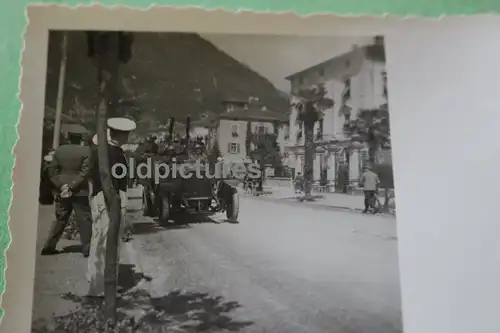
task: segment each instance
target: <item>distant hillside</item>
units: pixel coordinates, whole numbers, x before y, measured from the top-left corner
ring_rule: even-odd
[[[281,90],[280,89],[279,94],[288,101],[290,97],[290,94]]]
[[[288,100],[285,94],[277,89],[266,79],[220,50],[197,34],[177,33],[136,33],[132,60],[121,67],[121,77],[119,91],[121,105],[118,113],[130,115],[139,121],[139,131],[144,132],[167,122],[170,116],[177,117],[181,121],[189,114],[195,121],[203,112],[210,111],[216,113],[222,112],[222,101],[226,99],[247,99],[251,96],[257,97],[269,109],[280,113],[288,111]],[[97,74],[91,59],[87,58],[86,39],[84,32],[70,32],[64,112],[68,116],[81,121],[93,130],[97,98]],[[49,44],[48,65],[46,91],[46,108],[55,109],[57,92],[61,51],[60,46],[62,32],[51,33]],[[51,121],[48,117],[45,125],[50,125]]]

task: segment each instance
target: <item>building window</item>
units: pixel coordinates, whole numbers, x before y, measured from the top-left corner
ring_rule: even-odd
[[[240,144],[236,143],[229,143],[228,146],[228,152],[231,154],[238,154],[240,151]]]
[[[322,69],[319,71],[319,76],[322,77],[326,76],[325,75],[325,71],[326,70]]]
[[[258,126],[258,134],[265,134],[266,132],[266,127],[264,126]]]
[[[234,138],[238,137],[238,126],[239,125],[235,124],[231,126],[232,137]]]
[[[303,77],[299,77],[298,81],[301,86],[304,82],[304,78]]]

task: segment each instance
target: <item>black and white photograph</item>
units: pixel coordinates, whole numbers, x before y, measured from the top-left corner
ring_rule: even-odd
[[[33,306],[32,333],[157,332],[328,333],[403,333],[402,323],[395,191],[394,187],[387,80],[384,36],[313,36],[111,31],[49,31],[39,195],[37,250]]]

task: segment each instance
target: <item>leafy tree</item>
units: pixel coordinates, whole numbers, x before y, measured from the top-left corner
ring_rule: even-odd
[[[381,179],[381,186],[384,190],[384,196],[385,198],[383,206],[384,211],[389,211],[389,189],[393,188],[392,165],[380,165],[377,156],[379,151],[383,149],[390,149],[391,145],[389,119],[389,113],[385,105],[378,109],[366,110],[362,110],[356,118],[347,122],[344,127],[345,132],[350,136],[353,142],[361,142],[367,145],[368,149],[368,162],[374,166],[374,171],[378,174]]]
[[[324,85],[319,85],[312,88],[299,91],[297,95],[300,101],[292,105],[297,109],[298,113],[297,121],[300,123],[304,130],[305,139],[304,174],[304,185],[305,197],[310,200],[312,200],[311,194],[313,178],[313,163],[316,150],[316,146],[314,138],[314,127],[316,123],[320,121],[323,117],[325,110],[330,108],[334,105],[334,101],[326,96],[327,92]]]
[[[344,126],[344,130],[349,136],[353,142],[364,142],[368,147],[368,158],[371,163],[377,163],[377,152],[381,149],[389,149],[391,146],[389,120],[389,114],[386,106],[379,109],[362,110],[355,119],[347,121]]]
[[[252,142],[255,148],[251,151],[250,156],[252,160],[259,160],[261,165],[262,166],[267,165],[271,165],[275,168],[278,167],[279,169],[281,162],[281,156],[279,147],[277,143],[277,135],[273,134],[256,134],[252,136]]]

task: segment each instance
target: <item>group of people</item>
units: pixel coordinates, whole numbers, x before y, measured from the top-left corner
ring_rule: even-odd
[[[176,137],[169,138],[168,136],[158,138],[157,136],[153,135],[140,142],[136,152],[140,154],[148,154],[166,157],[174,157],[189,153],[199,155],[203,155],[206,153],[205,144],[202,137],[198,136],[195,140],[189,140],[189,138],[182,140]]]
[[[248,172],[244,175],[243,182],[243,189],[248,192],[255,193],[253,194],[258,194],[263,192],[263,188],[265,175],[265,171],[263,167],[260,162],[258,160],[254,162],[255,164],[258,168],[260,172],[260,177],[254,178],[250,177],[249,173]]]
[[[54,255],[60,253],[57,249],[57,245],[69,221],[70,216],[74,213],[80,236],[82,255],[88,259],[87,277],[89,284],[88,296],[95,297],[104,297],[104,274],[107,233],[110,221],[99,170],[100,165],[97,148],[99,138],[95,135],[89,145],[82,145],[83,135],[79,133],[68,133],[69,142],[60,146],[46,157],[48,179],[52,186],[55,204],[55,220],[50,229],[49,235],[41,251],[42,255]],[[110,167],[116,164],[127,165],[127,160],[121,146],[127,143],[130,132],[136,128],[135,122],[126,118],[109,118],[108,123],[108,154]],[[125,216],[128,198],[127,194],[128,178],[116,178],[111,175],[113,187],[121,201],[121,209],[120,244],[123,240],[126,228]]]

